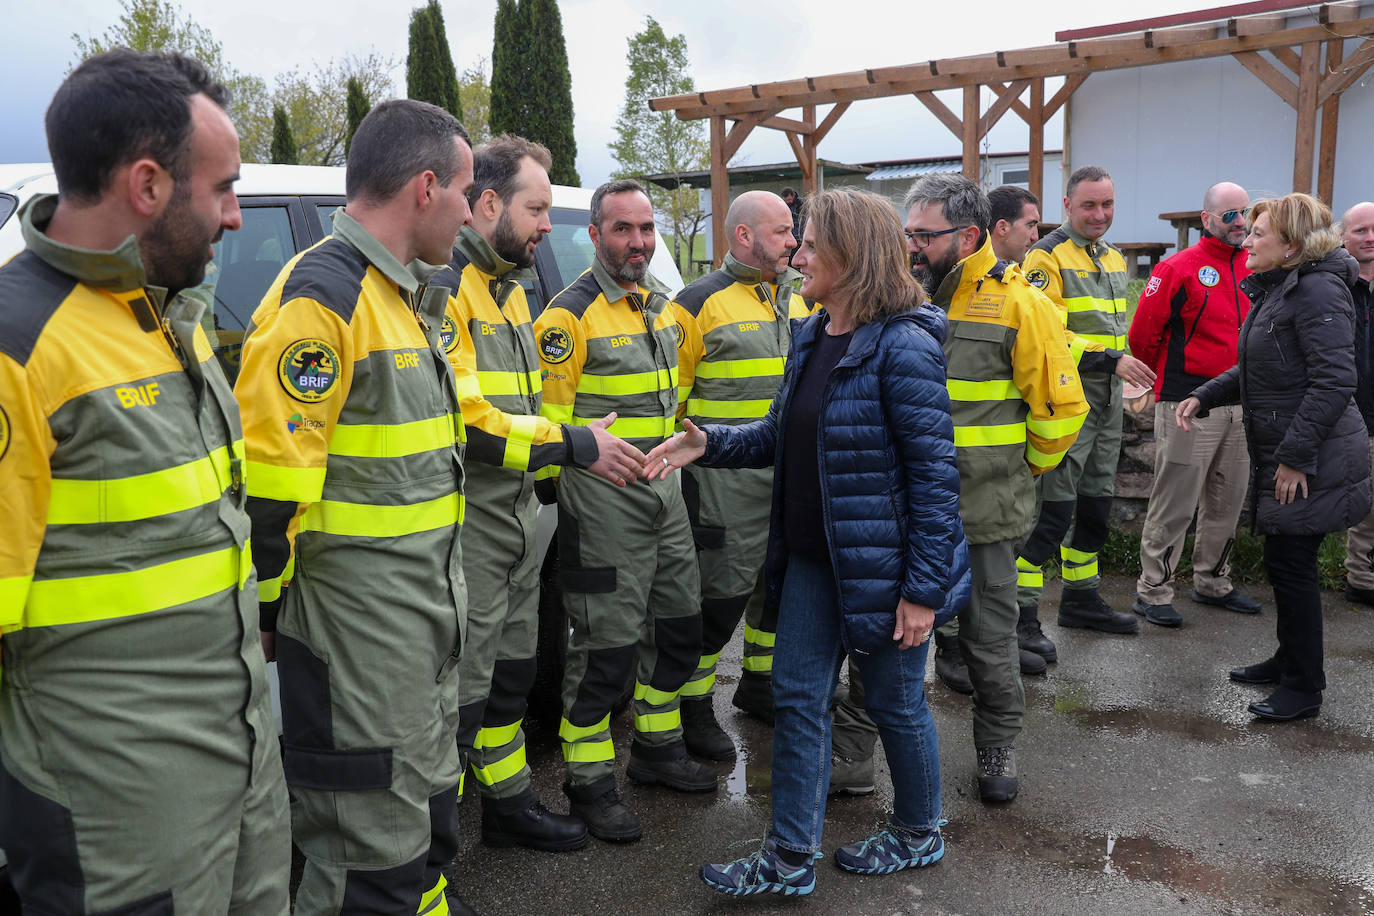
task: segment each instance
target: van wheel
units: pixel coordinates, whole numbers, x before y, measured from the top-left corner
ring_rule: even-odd
[[[549,545],[541,570],[535,680],[527,705],[529,715],[556,731],[562,716],[562,688],[570,629],[558,581],[557,537]],[[613,713],[619,713],[629,705],[633,697],[636,672],[632,669],[613,708]]]

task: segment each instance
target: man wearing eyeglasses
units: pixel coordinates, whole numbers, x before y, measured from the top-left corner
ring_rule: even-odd
[[[1173,606],[1172,581],[1195,509],[1198,517],[1193,554],[1193,601],[1245,614],[1258,613],[1260,604],[1236,590],[1229,577],[1229,558],[1249,476],[1249,461],[1239,405],[1217,408],[1185,431],[1172,422],[1174,408],[1195,388],[1236,364],[1238,331],[1251,306],[1239,283],[1249,272],[1241,245],[1247,235],[1248,192],[1234,183],[1221,182],[1206,190],[1201,217],[1204,226],[1198,243],[1161,261],[1152,273],[1141,296],[1128,336],[1131,351],[1155,369],[1155,476],[1141,539],[1141,570],[1133,610],[1158,626],[1179,627],[1183,618]]]

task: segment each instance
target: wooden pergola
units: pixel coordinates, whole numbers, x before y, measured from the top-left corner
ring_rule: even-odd
[[[1317,159],[1317,195],[1329,203],[1333,191],[1339,97],[1374,63],[1374,16],[1360,17],[1363,0],[1297,6],[1292,0],[1261,0],[1227,7],[1056,34],[1057,44],[657,98],[648,103],[654,111],[674,111],[681,120],[709,119],[714,263],[720,264],[726,248],[724,221],[729,199],[727,165],[755,127],[783,131],[802,171],[803,194],[818,191],[818,146],[855,101],[912,94],[962,141],[963,174],[979,179],[979,144],[991,128],[1010,110],[1029,125],[1030,191],[1043,198],[1045,125],[1093,72],[1225,56],[1236,59],[1297,112],[1294,146],[1293,191],[1312,192],[1314,152]],[[962,112],[957,114],[935,95],[936,91],[962,89]],[[1045,80],[1059,77],[1065,81],[1047,100]],[[1344,55],[1346,39],[1365,38],[1349,58]],[[994,99],[984,111],[980,100],[985,86]],[[818,119],[818,107],[832,106]],[[799,118],[783,114],[799,108]]]

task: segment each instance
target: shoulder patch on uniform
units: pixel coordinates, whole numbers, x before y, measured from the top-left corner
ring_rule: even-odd
[[[984,317],[1000,317],[1004,309],[1006,296],[983,293],[973,293],[965,310],[966,315]]]
[[[281,291],[280,304],[299,298],[312,299],[336,314],[346,322],[350,322],[355,311],[368,265],[366,258],[350,245],[336,237],[331,237],[303,253],[293,265]]]
[[[10,423],[8,417],[2,406],[0,408],[0,460],[3,460],[7,452],[11,440]]]
[[[674,327],[677,348],[681,348],[685,340],[686,334],[684,326],[681,321],[676,321]]]
[[[1144,293],[1145,296],[1150,296],[1158,291],[1162,284],[1161,279],[1157,276],[1151,276],[1148,281],[1145,288]]]
[[[570,357],[573,351],[572,336],[568,330],[560,327],[548,327],[541,333],[538,341],[540,356],[546,362],[553,364],[561,363]]]
[[[1216,286],[1220,279],[1220,274],[1215,268],[1209,265],[1205,265],[1197,271],[1197,276],[1199,283],[1206,287],[1212,287]]]
[[[1047,273],[1043,268],[1033,268],[1026,272],[1025,277],[1030,284],[1043,291],[1047,287],[1049,280]]]
[[[441,346],[445,353],[451,353],[457,348],[460,342],[460,334],[458,326],[451,316],[446,314],[443,319],[439,336]]]
[[[314,403],[325,400],[332,394],[339,378],[339,358],[333,346],[317,338],[306,338],[295,341],[285,348],[279,360],[279,378],[284,389],[290,396],[303,402]]]
[[[0,350],[22,365],[27,363],[46,325],[78,285],[76,279],[53,268],[31,251],[25,250],[16,255],[0,268]]]

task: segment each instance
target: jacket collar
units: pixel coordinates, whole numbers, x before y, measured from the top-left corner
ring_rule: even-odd
[[[1091,257],[1100,257],[1109,249],[1104,237],[1094,241],[1089,241],[1075,232],[1066,220],[1062,225],[1063,230],[1071,241],[1086,252]]]
[[[616,282],[598,259],[594,258],[590,270],[608,303],[613,303],[631,293]],[[666,298],[671,295],[671,291],[648,271],[637,288],[642,301],[647,302],[651,293],[656,293]]]
[[[941,283],[931,302],[947,313],[955,296],[963,293],[966,287],[974,286],[997,267],[998,259],[992,249],[990,235],[978,250],[958,262]]]
[[[516,280],[533,278],[534,270],[519,267],[504,259],[495,252],[488,241],[468,224],[461,228],[455,247],[468,261],[490,277]]]
[[[341,207],[333,213],[333,234],[357,250],[385,276],[399,287],[414,294],[426,279],[439,269],[431,265],[422,265],[417,261],[412,268],[403,264]]]
[[[757,285],[763,283],[761,272],[759,268],[743,264],[728,252],[723,261],[722,267],[735,281],[749,285]],[[775,287],[789,283],[800,277],[800,273],[789,265],[770,282]]]
[[[28,249],[53,268],[76,279],[86,285],[114,292],[122,292],[147,287],[146,275],[135,235],[131,234],[116,248],[106,251],[79,248],[53,240],[45,232],[57,207],[58,195],[42,194],[29,201],[20,212],[21,234]]]
[[[1236,248],[1220,240],[1205,231],[1201,236],[1198,244],[1201,249],[1223,260],[1232,260],[1239,254],[1243,253],[1244,249]]]

